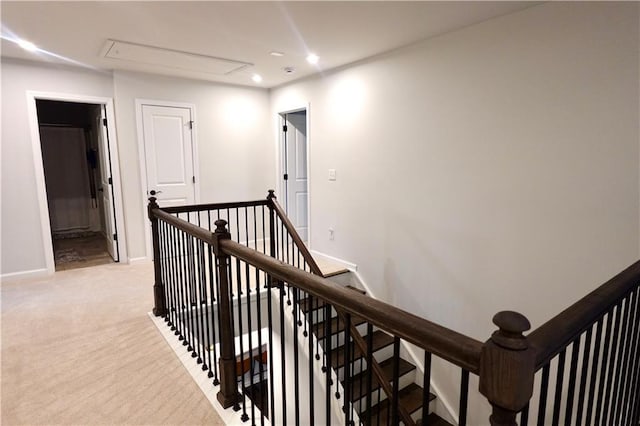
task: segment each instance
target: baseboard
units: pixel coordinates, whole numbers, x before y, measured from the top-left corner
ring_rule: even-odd
[[[4,282],[8,282],[26,279],[45,277],[51,275],[45,267],[41,269],[37,269],[33,270],[8,273],[0,275],[0,281]]]
[[[357,271],[357,265],[353,263],[343,260],[315,250],[310,250],[310,252],[314,257],[316,256],[341,265],[345,268],[353,272]]]
[[[132,265],[133,264],[144,263],[148,261],[150,261],[146,256],[142,256],[142,257],[129,258],[128,263]]]

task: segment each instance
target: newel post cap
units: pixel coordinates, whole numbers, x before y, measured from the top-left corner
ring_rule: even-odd
[[[214,233],[219,234],[226,233],[228,232],[226,228],[227,222],[227,221],[223,219],[219,219],[214,222],[214,223],[216,226]]]
[[[498,345],[506,349],[515,350],[524,350],[528,348],[528,343],[523,334],[523,333],[531,328],[529,320],[523,315],[517,312],[511,311],[502,311],[493,316],[493,323],[500,328],[491,335],[491,340]]]
[[[267,199],[269,200],[278,198],[275,195],[275,191],[273,189],[269,189]]]
[[[160,208],[156,201],[157,201],[156,197],[152,196],[148,198],[149,203],[147,207],[148,209],[148,217],[150,220],[154,220],[153,213],[152,215],[152,210]]]

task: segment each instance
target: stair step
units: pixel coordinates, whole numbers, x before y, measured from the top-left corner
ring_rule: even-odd
[[[394,337],[380,330],[376,330],[372,335],[372,345],[373,353],[394,343]],[[333,350],[331,356],[331,366],[334,368],[340,368],[344,366],[345,362],[344,345],[343,345]],[[353,361],[357,361],[364,356],[356,344],[354,351]],[[362,337],[367,341],[367,336]],[[355,345],[352,341],[351,346]]]
[[[423,388],[414,383],[399,391],[399,404],[406,408],[410,415],[422,407]],[[390,402],[388,398],[371,408],[371,424],[378,424],[378,422],[382,425],[390,424],[391,418],[390,411]],[[367,418],[365,411],[359,416],[363,420]],[[431,394],[429,396],[429,401],[435,400],[435,395]]]
[[[352,403],[367,395],[367,389],[368,372],[366,370],[352,377],[353,390],[352,388]],[[379,364],[383,371],[383,375],[390,384],[392,382],[393,374],[393,359],[391,358],[384,361]],[[410,372],[415,370],[416,366],[401,358],[399,359],[399,378]],[[371,377],[372,387],[372,391],[376,391],[380,387],[380,383],[372,371]]]
[[[427,417],[427,424],[430,426],[453,426],[445,420],[434,413],[430,413]],[[416,422],[416,426],[421,426],[422,424],[422,419],[421,419]]]
[[[346,288],[360,293],[363,295],[366,295],[366,291],[365,290],[354,287],[352,285],[348,285],[344,287]]]
[[[331,318],[330,327],[331,336],[332,335],[339,333],[345,330],[345,323],[338,317]],[[318,339],[323,339],[325,336],[326,327],[325,326],[325,320],[313,326],[313,331]],[[366,322],[364,319],[356,315],[352,315],[351,319],[351,323],[356,326],[357,326]]]

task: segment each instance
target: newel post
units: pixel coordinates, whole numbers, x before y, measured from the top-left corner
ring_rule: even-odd
[[[503,311],[494,316],[493,321],[499,328],[484,345],[481,353],[479,390],[489,401],[493,408],[490,422],[492,426],[516,426],[516,414],[525,407],[532,396],[533,390],[535,367],[535,350],[530,345],[523,333],[531,328],[528,319],[517,312]]]
[[[236,372],[236,362],[234,342],[234,333],[231,315],[231,300],[228,275],[229,271],[229,255],[224,252],[220,246],[220,241],[225,240],[229,240],[231,237],[226,227],[227,221],[219,219],[215,223],[216,227],[215,231],[212,235],[213,239],[213,249],[218,262],[217,266],[220,286],[219,291],[218,306],[220,318],[220,357],[219,361],[220,377],[220,389],[217,395],[217,399],[224,408],[233,406],[236,411],[240,409],[238,404],[240,396],[238,390]]]
[[[162,280],[160,257],[160,248],[158,224],[158,220],[153,211],[160,208],[153,196],[149,198],[148,211],[148,217],[151,223],[154,267],[154,303],[153,314],[156,316],[164,316],[166,312],[164,286]]]

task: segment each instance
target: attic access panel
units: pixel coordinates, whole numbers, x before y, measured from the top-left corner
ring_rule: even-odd
[[[217,75],[227,75],[248,67],[253,66],[253,64],[245,62],[193,53],[150,46],[114,40],[107,40],[102,56],[106,58],[142,64],[153,65],[168,68],[207,73]]]

